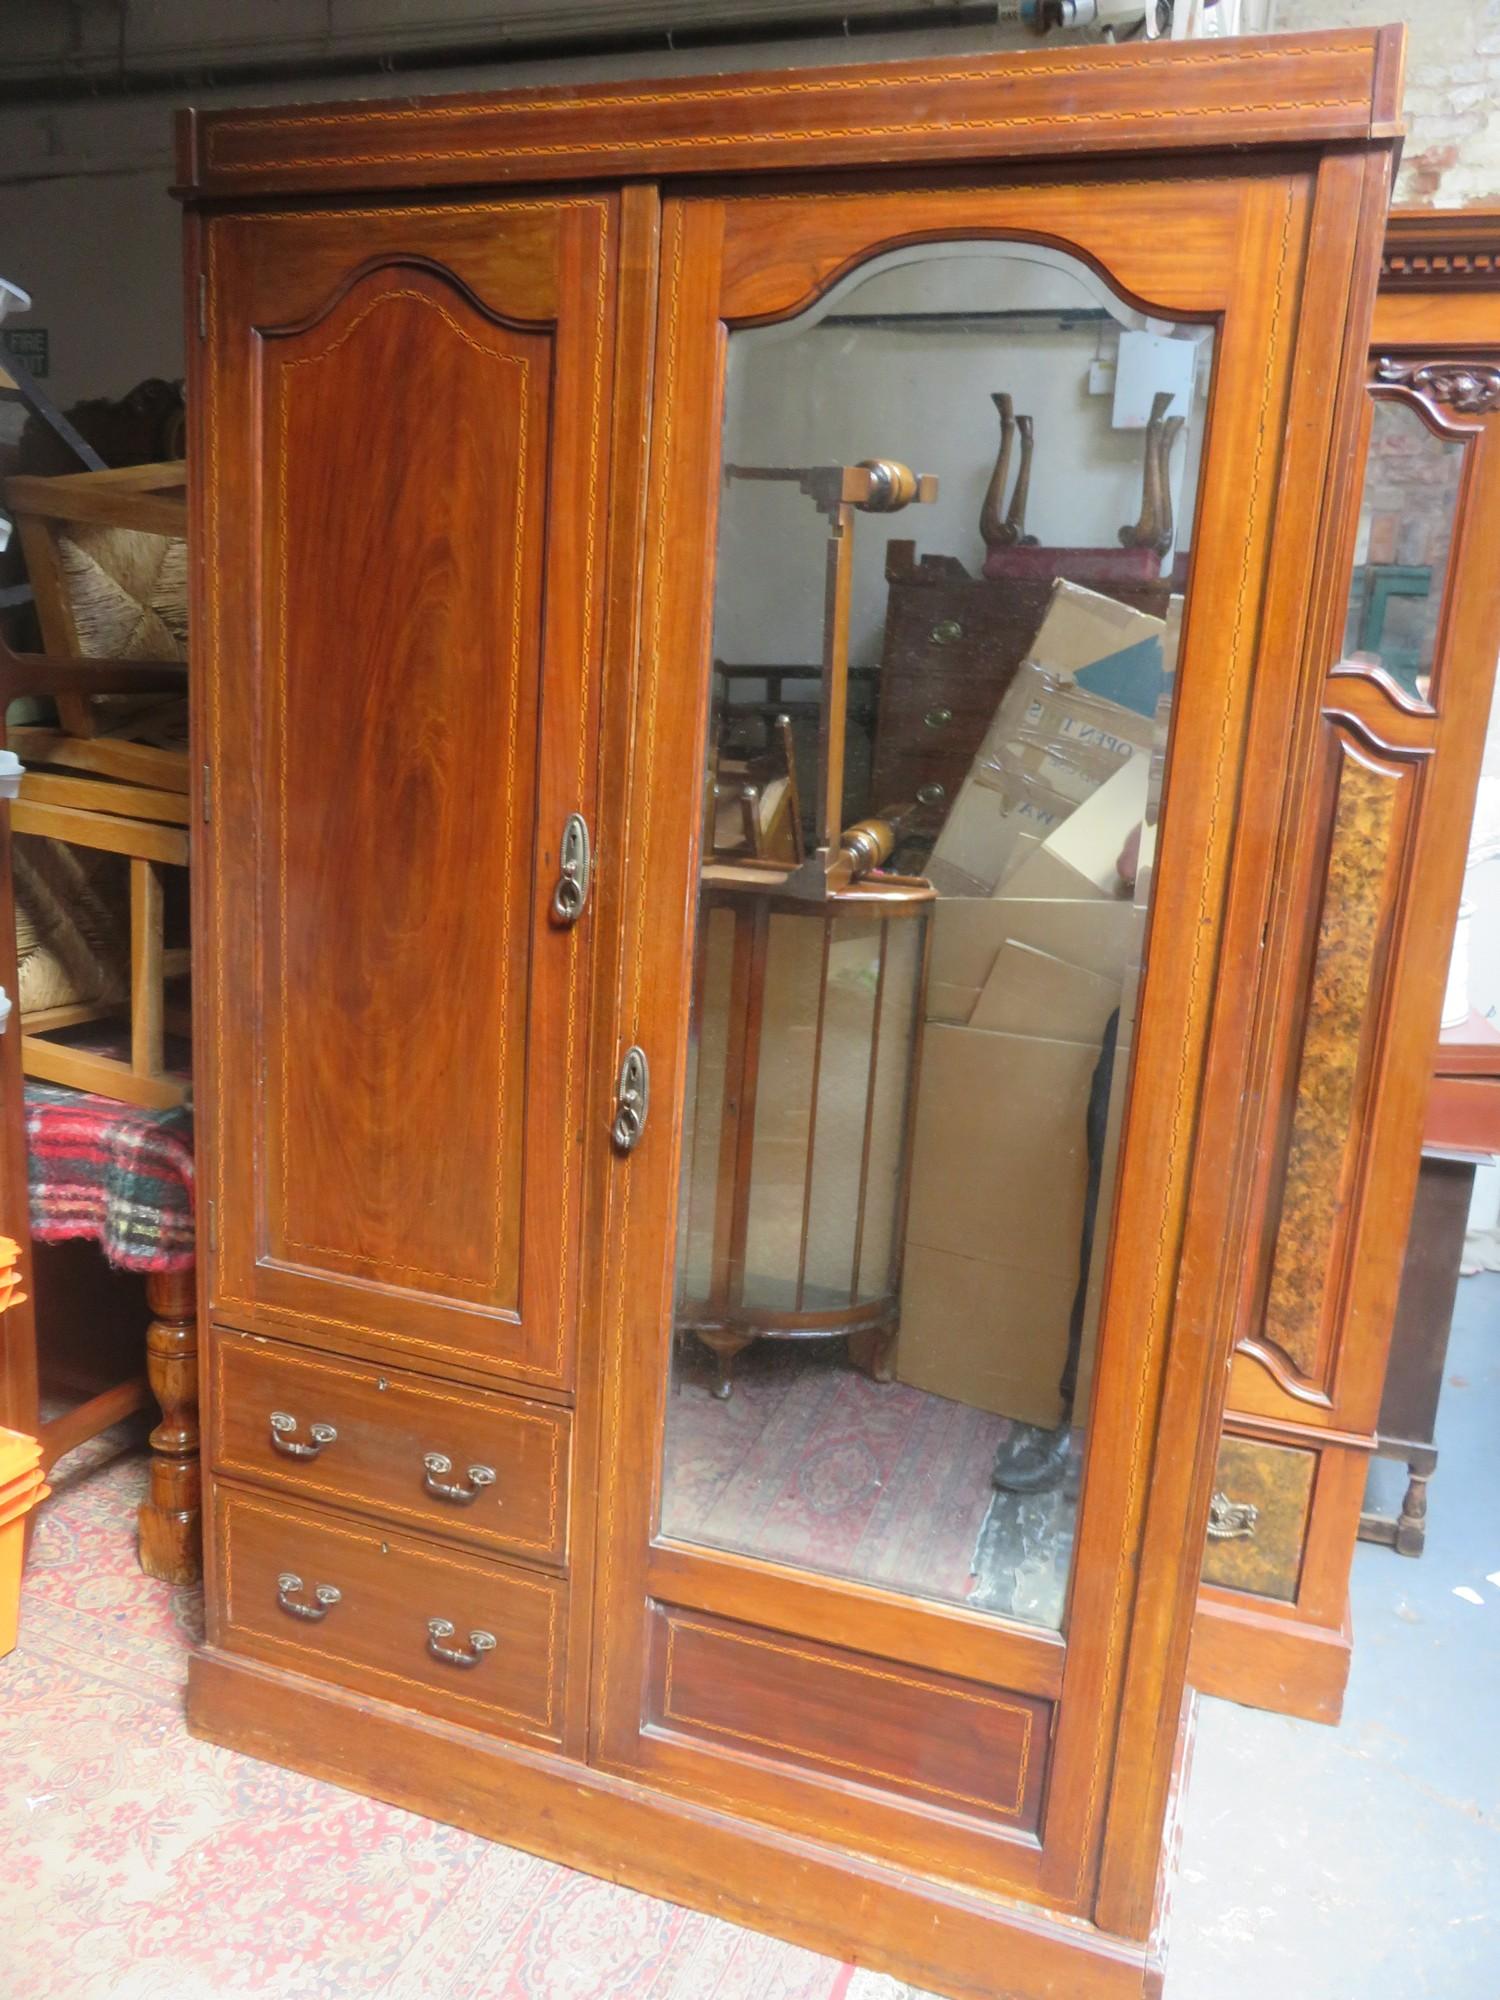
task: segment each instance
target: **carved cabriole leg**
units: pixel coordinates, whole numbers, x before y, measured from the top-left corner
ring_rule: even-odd
[[[896,1329],[892,1327],[861,1330],[848,1336],[848,1353],[853,1365],[879,1383],[888,1384],[894,1380],[894,1362],[896,1343]]]
[[[148,1377],[162,1417],[150,1435],[151,1459],[149,1496],[139,1511],[139,1559],[144,1573],[169,1583],[192,1583],[202,1575],[195,1272],[149,1273],[146,1296],[153,1316],[146,1335]]]
[[[716,1358],[717,1378],[712,1394],[720,1400],[728,1400],[732,1393],[732,1373],[734,1358],[752,1343],[755,1335],[726,1329],[697,1329],[697,1336]]]

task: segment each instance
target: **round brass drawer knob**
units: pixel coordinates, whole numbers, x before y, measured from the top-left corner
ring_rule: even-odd
[[[941,621],[933,627],[930,636],[933,643],[940,645],[951,645],[964,637],[964,628],[958,620],[949,619]]]
[[[945,706],[936,706],[926,712],[923,719],[926,727],[935,730],[947,726],[952,720],[952,710]]]
[[[918,802],[923,805],[934,805],[942,803],[947,797],[946,788],[939,782],[929,782],[919,787],[916,794]]]

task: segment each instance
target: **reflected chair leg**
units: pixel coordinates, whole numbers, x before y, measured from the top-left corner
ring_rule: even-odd
[[[717,1373],[713,1394],[718,1400],[728,1400],[732,1393],[732,1373],[734,1358],[753,1342],[755,1335],[716,1329],[698,1330],[698,1337],[715,1357]]]
[[[145,1574],[176,1585],[195,1582],[202,1569],[198,1411],[198,1378],[195,1273],[189,1271],[148,1274],[147,1298],[153,1317],[146,1334],[148,1378],[162,1415],[151,1435],[150,1492],[138,1515],[140,1565]]]

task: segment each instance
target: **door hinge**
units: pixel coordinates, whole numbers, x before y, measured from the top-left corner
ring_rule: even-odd
[[[202,767],[201,806],[202,821],[207,824],[212,822],[212,776],[210,764],[205,763]]]
[[[210,1253],[217,1254],[218,1246],[218,1233],[216,1200],[210,1199],[207,1204],[207,1231]]]
[[[205,272],[199,272],[197,284],[197,311],[198,333],[200,340],[206,340],[207,332],[207,277]]]

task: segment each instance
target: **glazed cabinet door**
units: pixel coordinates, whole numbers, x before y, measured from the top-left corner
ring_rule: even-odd
[[[200,1089],[208,1102],[209,1310],[232,1325],[303,1329],[377,1355],[393,1344],[420,1361],[566,1385],[572,1372],[589,913],[574,835],[572,880],[558,901],[570,815],[592,827],[614,257],[612,196],[225,215],[200,226],[204,574],[195,655],[209,868],[199,871]]]
[[[1245,1216],[1235,1186],[1256,1145],[1256,999],[1293,751],[1312,693],[1299,653],[1318,477],[1358,379],[1342,344],[1359,230],[1379,185],[1353,160],[1310,171],[1108,176],[671,199],[664,210],[637,719],[615,806],[626,827],[626,934],[616,1031],[650,1059],[650,1117],[614,1167],[607,1239],[603,1597],[595,1620],[595,1756],[612,1768],[744,1814],[781,1838],[823,1838],[962,1887],[1004,1891],[1144,1932],[1178,1711],[1192,1579],[1181,1541],[1209,1489],[1200,1437],[1226,1362]]]

